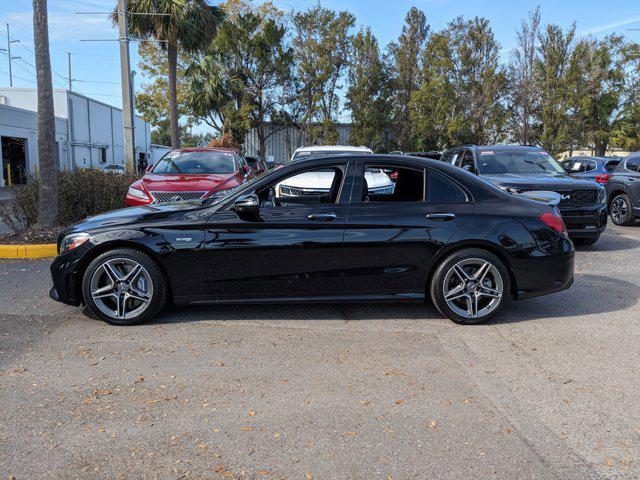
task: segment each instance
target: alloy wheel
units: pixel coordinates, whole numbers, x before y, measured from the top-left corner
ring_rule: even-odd
[[[615,223],[620,224],[625,222],[628,212],[628,206],[625,200],[622,196],[617,196],[613,201],[611,205],[611,216]]]
[[[150,305],[153,295],[153,285],[150,274],[140,263],[128,258],[113,258],[103,262],[93,273],[90,283],[90,292],[93,301],[103,314],[115,319],[130,319],[143,313]]]
[[[443,285],[444,299],[448,306],[457,314],[465,318],[474,319],[483,317],[494,311],[500,304],[503,295],[504,287],[502,276],[496,267],[489,261],[478,258],[467,258],[453,265],[447,272],[444,278]]]

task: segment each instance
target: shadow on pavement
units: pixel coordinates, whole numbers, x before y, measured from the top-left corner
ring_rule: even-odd
[[[608,235],[601,237],[599,241],[595,245],[587,246],[575,244],[577,252],[586,251],[590,252],[609,251],[621,251],[634,249],[640,247],[640,241],[634,238],[627,237],[615,231],[611,231]],[[629,233],[634,233],[637,231],[632,227],[624,227],[630,229]]]

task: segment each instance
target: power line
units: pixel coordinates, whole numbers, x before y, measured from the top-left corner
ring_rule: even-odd
[[[12,73],[12,75],[13,77],[27,82],[32,84],[37,85],[37,83],[33,81],[19,76]],[[9,73],[4,71],[0,70],[0,74],[4,74],[8,76],[9,76]]]

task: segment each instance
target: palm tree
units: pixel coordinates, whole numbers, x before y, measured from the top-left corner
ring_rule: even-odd
[[[209,5],[209,0],[127,0],[127,7],[129,28],[132,35],[142,39],[153,39],[161,41],[161,46],[167,51],[168,71],[168,100],[169,110],[168,115],[170,122],[172,147],[177,149],[180,145],[180,136],[176,86],[177,82],[177,67],[178,49],[190,53],[196,53],[204,50],[209,46],[215,35],[218,28],[225,18],[225,13],[220,7]],[[117,10],[113,12],[112,20],[117,24]],[[148,15],[148,13],[157,13],[166,15]]]
[[[38,141],[39,175],[38,225],[44,228],[52,227],[57,223],[58,209],[58,190],[57,186],[58,168],[55,152],[55,123],[51,67],[50,61],[48,27],[47,0],[33,0],[33,16],[37,87],[38,117]]]

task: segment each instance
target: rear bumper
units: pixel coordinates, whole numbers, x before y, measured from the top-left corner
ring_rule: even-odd
[[[563,238],[559,242],[554,244],[552,248],[553,254],[542,256],[531,256],[512,258],[510,260],[517,287],[516,298],[520,299],[533,297],[557,292],[570,288],[574,280],[574,257],[575,251],[572,243],[568,238]],[[541,255],[545,254],[540,250]]]
[[[607,223],[607,209],[605,205],[598,206],[586,209],[567,208],[560,209],[560,211],[569,234],[573,238],[590,238],[599,236],[605,230]]]

